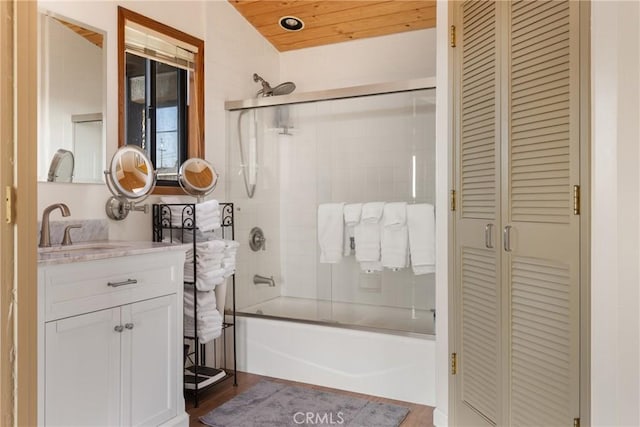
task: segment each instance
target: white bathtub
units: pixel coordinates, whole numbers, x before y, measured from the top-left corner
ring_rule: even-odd
[[[254,317],[237,317],[237,353],[238,369],[246,372],[340,389],[426,405],[435,406],[435,339],[429,336],[422,337],[404,336],[319,325]]]

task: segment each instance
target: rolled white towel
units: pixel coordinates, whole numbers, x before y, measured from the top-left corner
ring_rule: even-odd
[[[409,245],[408,231],[406,221],[407,204],[404,202],[388,203],[384,206],[384,212],[382,221],[381,242],[381,256],[382,266],[394,269],[403,268],[408,265]]]
[[[361,262],[360,263],[360,267],[363,272],[367,273],[371,273],[383,271],[383,267],[381,261],[363,261]]]
[[[407,218],[411,263],[415,275],[427,274],[435,272],[435,224],[434,207],[430,204],[407,205]]]
[[[196,254],[201,252],[212,253],[216,253],[224,251],[226,244],[223,240],[208,240],[200,243],[196,243]]]
[[[374,262],[380,260],[380,221],[385,203],[379,202],[365,203],[362,208],[361,222],[355,226],[354,231],[356,250],[356,260],[360,262]]]
[[[326,203],[318,205],[317,227],[318,237],[318,241],[320,248],[320,263],[339,263],[343,255],[344,224],[343,215],[343,211],[344,203]]]
[[[362,203],[355,203],[353,204],[345,204],[344,209],[344,219],[345,223],[344,240],[344,250],[343,255],[348,256],[352,253],[351,244],[351,240],[355,239],[354,228],[360,221],[362,210]]]
[[[362,209],[360,223],[379,223],[383,213],[385,202],[371,202],[363,204]]]

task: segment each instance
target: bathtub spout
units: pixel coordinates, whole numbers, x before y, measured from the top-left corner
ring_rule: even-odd
[[[263,276],[255,274],[253,278],[253,282],[255,285],[262,284],[268,284],[270,288],[271,287],[275,287],[276,285],[273,276],[269,277],[268,277]]]

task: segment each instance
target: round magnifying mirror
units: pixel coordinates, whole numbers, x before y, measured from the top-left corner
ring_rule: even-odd
[[[72,182],[74,169],[74,156],[72,152],[64,149],[58,149],[54,155],[51,162],[48,174],[48,182],[65,182],[67,183]]]
[[[139,199],[145,197],[151,192],[155,185],[156,179],[155,171],[151,162],[144,151],[136,146],[128,145],[120,148],[114,155],[109,169],[111,182],[120,196],[133,200]]]
[[[181,165],[178,175],[178,180],[184,191],[191,195],[198,197],[202,197],[210,193],[215,189],[218,179],[218,174],[210,163],[203,159],[199,158],[190,158]]]

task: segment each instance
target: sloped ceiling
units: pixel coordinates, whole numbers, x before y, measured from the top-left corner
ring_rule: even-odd
[[[54,17],[57,21],[64,25],[91,43],[101,48],[103,47],[103,35],[82,27],[78,25],[65,21],[59,18]]]
[[[384,1],[362,0],[357,1],[343,0],[316,1],[310,0],[286,1],[276,0],[228,0],[279,52],[336,43],[358,39],[392,34],[435,27],[436,19],[436,2],[425,0],[418,1],[400,0]],[[304,28],[297,32],[287,31],[280,27],[279,20],[285,16],[294,16],[304,21]]]

